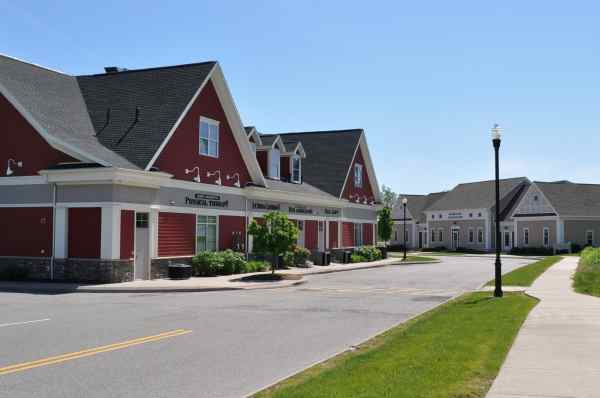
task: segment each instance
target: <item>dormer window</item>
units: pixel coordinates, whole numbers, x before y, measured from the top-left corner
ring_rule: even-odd
[[[361,164],[356,163],[354,167],[354,183],[355,187],[361,188],[363,185],[363,177],[362,173],[363,167]]]
[[[300,156],[296,155],[295,155],[291,157],[291,181],[295,183],[300,183],[301,181],[301,161]]]
[[[219,155],[219,123],[218,121],[203,117],[201,117],[200,120],[199,137],[200,135],[199,144],[199,151],[200,155],[208,156],[217,158]]]
[[[269,167],[269,176],[270,178],[279,179],[280,177],[280,161],[281,153],[278,147],[275,147],[270,150]]]

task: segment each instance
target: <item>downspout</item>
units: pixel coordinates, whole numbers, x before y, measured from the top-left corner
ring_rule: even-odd
[[[53,208],[52,219],[52,243],[50,267],[50,280],[54,280],[54,265],[55,261],[56,239],[56,211],[57,187],[56,183],[51,184],[53,188],[52,201]]]

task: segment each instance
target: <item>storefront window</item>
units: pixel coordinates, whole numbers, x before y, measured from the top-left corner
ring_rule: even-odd
[[[207,251],[217,251],[217,216],[207,216],[197,215],[196,236],[196,253]]]
[[[354,224],[354,246],[358,247],[363,245],[363,231],[362,224]]]

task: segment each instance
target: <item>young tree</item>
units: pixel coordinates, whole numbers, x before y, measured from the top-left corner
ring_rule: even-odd
[[[279,256],[287,252],[292,250],[292,247],[298,239],[299,233],[298,227],[282,212],[275,211],[269,213],[264,216],[264,222],[260,223],[253,220],[248,229],[248,233],[253,236],[253,252],[266,256],[271,255],[274,259],[272,262],[272,273],[274,274],[279,262]]]
[[[378,232],[380,239],[384,241],[387,248],[387,246],[389,241],[392,235],[393,223],[391,211],[391,208],[386,206],[378,212]]]
[[[391,190],[391,188],[384,185],[382,185],[382,191],[381,189],[383,205],[391,209],[393,208],[398,198],[398,194]]]

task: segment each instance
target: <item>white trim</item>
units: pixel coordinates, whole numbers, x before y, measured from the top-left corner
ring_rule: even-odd
[[[67,258],[68,248],[68,208],[57,208],[55,212],[54,221],[54,248],[53,252],[54,258],[61,259]]]
[[[49,202],[41,202],[39,203],[29,203],[9,204],[1,204],[0,202],[0,208],[27,208],[31,207],[35,208],[44,207],[53,207],[53,203]]]
[[[53,170],[41,170],[39,173],[46,178],[49,183],[66,184],[82,184],[107,183],[156,188],[159,188],[164,185],[166,181],[172,178],[172,175],[160,172],[153,172],[113,167],[99,167],[97,168],[75,169]]]
[[[201,115],[199,118],[198,129],[198,139],[199,137],[198,146],[198,155],[218,159],[220,156],[220,136],[221,132],[220,127],[220,121],[212,119]],[[205,154],[201,152],[201,142],[203,138],[201,135],[201,123],[205,123],[211,126],[217,126],[217,137],[216,141],[217,147],[217,151],[216,155],[211,155],[209,152],[210,146],[207,146],[207,153]],[[215,140],[211,140],[210,135],[210,131],[208,132],[209,136],[205,138],[209,144],[211,141],[215,142]]]
[[[343,186],[339,195],[339,199],[342,199],[343,196],[345,191],[346,186],[349,180],[350,173],[354,173],[354,165],[357,153],[360,147],[360,138],[359,141],[354,151],[351,162],[347,171]]]
[[[35,175],[37,176],[26,176],[4,177],[0,177],[0,186],[7,186],[28,185],[34,185],[47,184],[47,180],[42,176]]]
[[[105,166],[110,166],[110,163],[87,153],[60,139],[50,134],[33,116],[26,108],[21,105],[2,83],[0,83],[0,92],[11,104],[42,137],[50,146],[64,153],[82,161],[98,163]]]
[[[195,235],[194,246],[194,255],[200,254],[197,249],[198,233],[198,217],[201,216],[211,217],[215,217],[215,248],[214,252],[219,252],[219,233],[220,217],[217,215],[208,214],[204,213],[196,214],[195,226],[195,230],[194,237]],[[212,225],[212,223],[203,223],[206,225]]]
[[[101,248],[100,254],[100,258],[103,259],[115,260],[120,258],[120,240],[121,232],[120,223],[120,209],[113,206],[105,206],[101,208],[101,240],[100,244]]]
[[[248,134],[247,132],[247,136],[249,143],[250,141],[250,137],[254,135],[256,147],[260,146],[258,145],[262,146],[262,140],[259,133],[258,132],[255,127],[252,127],[252,128]]]
[[[519,202],[515,205],[513,210],[511,213],[509,218],[514,218],[515,215],[520,206],[525,199],[533,188],[535,187],[537,190],[541,195],[545,201],[551,208],[556,215],[556,216],[560,216],[560,215],[556,210],[552,204],[548,199],[543,192],[535,182],[532,182],[525,193],[521,198]],[[521,219],[526,218],[524,217],[517,217],[515,218]]]
[[[362,146],[363,152],[363,159],[366,170],[374,197],[376,202],[381,202],[380,191],[379,186],[374,167],[371,157],[367,142],[366,135],[362,131],[358,146]]]

